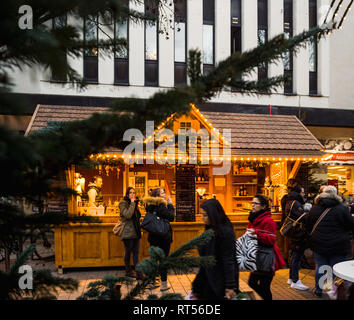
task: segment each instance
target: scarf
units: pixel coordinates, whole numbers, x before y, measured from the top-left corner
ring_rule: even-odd
[[[249,215],[248,219],[253,225],[254,220],[259,216],[264,213],[268,211],[270,211],[270,209],[268,208],[264,208],[266,209],[262,209],[256,212],[252,212],[252,210]]]

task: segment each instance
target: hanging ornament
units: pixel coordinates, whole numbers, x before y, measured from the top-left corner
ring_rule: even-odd
[[[107,164],[107,166],[105,166],[106,175],[109,176],[109,172],[110,168]]]
[[[120,168],[118,166],[117,169],[117,179],[119,179]]]
[[[98,166],[99,174],[100,176],[102,173],[102,165],[100,165]]]

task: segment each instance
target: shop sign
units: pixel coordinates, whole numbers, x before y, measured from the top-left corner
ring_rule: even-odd
[[[354,153],[348,152],[346,153],[332,153],[330,159],[329,157],[325,160],[328,161],[354,161]]]

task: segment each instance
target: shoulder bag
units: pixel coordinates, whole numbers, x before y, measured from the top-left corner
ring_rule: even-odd
[[[258,243],[256,235],[249,233],[251,232],[247,232],[235,241],[236,251],[236,259],[240,271],[248,271],[252,272],[257,269],[256,264],[256,260],[258,248]]]
[[[274,260],[275,262],[274,246],[272,245],[265,245],[258,241],[258,249],[257,253],[256,262],[257,272],[264,272],[269,273],[274,271]],[[276,237],[276,235],[266,230],[264,230],[258,229],[258,231],[264,232],[269,234],[274,237]]]
[[[313,227],[312,231],[311,231],[310,235],[311,237],[317,227],[318,225],[325,216],[331,209],[332,208],[328,208],[324,210],[324,211],[318,219]]]
[[[156,212],[150,213],[152,212],[147,212],[141,224],[141,227],[148,232],[154,235],[160,236],[164,236],[168,234],[170,225],[168,221],[164,219],[157,216]]]
[[[120,219],[116,224],[113,229],[113,233],[117,236],[121,237],[125,226],[125,222],[124,224]]]
[[[304,237],[306,235],[305,226],[300,220],[307,214],[307,212],[303,213],[299,218],[295,220],[290,217],[291,216],[291,212],[294,205],[295,201],[293,201],[288,215],[287,216],[280,230],[280,232],[282,236],[294,239],[300,239]]]

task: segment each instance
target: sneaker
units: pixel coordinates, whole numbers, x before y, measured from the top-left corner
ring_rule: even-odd
[[[288,285],[292,285],[293,282],[292,279],[288,279],[287,283]]]
[[[299,280],[295,283],[294,281],[291,285],[291,288],[299,290],[307,290],[310,288],[308,287],[303,284],[302,284],[301,280]]]

